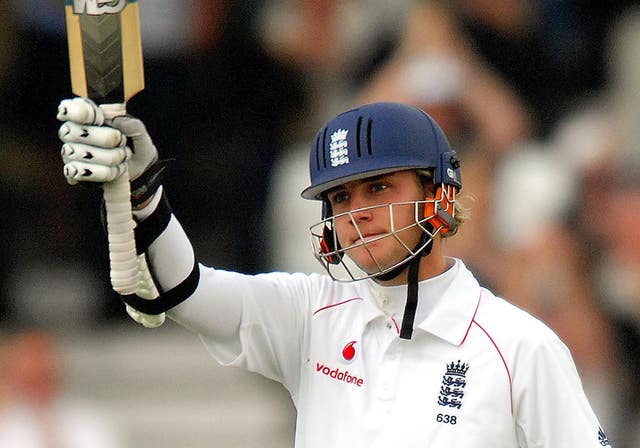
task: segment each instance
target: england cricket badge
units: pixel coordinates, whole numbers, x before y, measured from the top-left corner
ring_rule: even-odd
[[[337,129],[331,136],[331,140],[329,150],[331,166],[335,167],[349,163],[349,154],[347,136],[349,131],[345,129]]]
[[[451,408],[460,409],[462,405],[462,400],[464,396],[464,390],[466,386],[466,375],[469,368],[469,364],[456,360],[446,365],[446,371],[443,377],[437,404],[441,406]]]

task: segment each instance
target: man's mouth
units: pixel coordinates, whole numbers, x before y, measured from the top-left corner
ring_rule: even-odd
[[[389,234],[386,233],[365,233],[367,234],[362,234],[362,237],[357,237],[353,242],[354,245],[365,244],[369,244],[377,241],[383,238]]]

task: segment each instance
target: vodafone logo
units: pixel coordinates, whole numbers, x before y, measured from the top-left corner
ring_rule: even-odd
[[[343,347],[342,352],[342,357],[344,361],[348,363],[352,363],[356,358],[357,352],[356,347],[357,341],[350,341]]]
[[[341,368],[333,367],[317,362],[316,365],[316,372],[337,381],[356,386],[357,387],[362,387],[366,383],[364,379],[357,376],[347,370],[342,370]],[[354,340],[347,343],[342,349],[341,354],[343,362],[349,364],[353,362],[357,357],[358,350],[357,349],[357,341]]]
[[[316,372],[326,376],[334,380],[359,387],[362,387],[364,383],[364,379],[358,377],[352,374],[347,370],[342,370],[339,368],[333,368],[318,362],[316,364]]]

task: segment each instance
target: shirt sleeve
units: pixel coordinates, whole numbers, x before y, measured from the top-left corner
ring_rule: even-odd
[[[516,421],[516,429],[520,446],[526,448],[587,447],[599,448],[610,446],[605,434],[585,395],[580,378],[568,348],[560,340],[556,335],[550,331],[540,340],[535,342],[533,347],[522,350],[519,365],[515,369],[513,381],[514,413]]]
[[[205,345],[210,353],[219,363],[243,368],[282,383],[293,395],[298,388],[301,361],[305,340],[309,302],[309,288],[312,283],[308,276],[301,274],[270,273],[253,276],[209,268],[201,267],[200,282],[196,291],[189,299],[168,312],[169,317],[197,334]]]
[[[159,299],[167,304],[166,310],[168,317],[197,334],[215,359],[222,364],[244,368],[280,382],[293,393],[297,388],[306,330],[310,298],[318,295],[312,291],[318,283],[313,277],[303,274],[270,273],[253,276],[211,268],[198,263],[191,242],[173,212],[163,193],[162,198],[136,214],[139,224],[135,232],[138,245],[146,255],[153,278],[161,294]],[[142,306],[158,300],[148,301],[141,299],[135,303]]]

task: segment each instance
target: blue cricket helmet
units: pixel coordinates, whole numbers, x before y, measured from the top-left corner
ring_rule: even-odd
[[[348,111],[336,116],[317,132],[310,155],[310,173],[311,185],[301,192],[303,198],[321,200],[324,192],[344,183],[390,172],[407,169],[434,169],[434,184],[438,185],[442,183],[454,186],[458,191],[462,186],[458,158],[450,146],[444,133],[435,120],[419,108],[397,103],[372,103]]]

